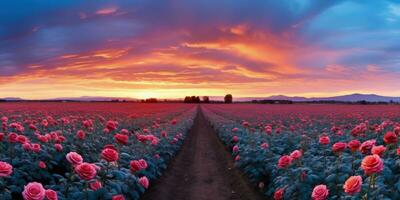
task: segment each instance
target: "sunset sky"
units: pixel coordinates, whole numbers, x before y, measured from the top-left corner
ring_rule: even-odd
[[[311,96],[330,96],[353,93],[373,93],[392,96],[400,96],[400,2],[393,0],[285,0],[131,0],[119,1],[65,0],[2,0],[0,6],[0,97],[18,97],[36,99],[59,97],[101,96],[146,98],[150,97],[169,98],[182,97],[186,95],[223,95],[230,92],[235,96],[267,96],[277,94]]]

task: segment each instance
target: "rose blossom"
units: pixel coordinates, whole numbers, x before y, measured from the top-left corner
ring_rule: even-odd
[[[290,155],[290,156],[293,160],[297,160],[297,159],[301,158],[302,154],[302,152],[298,150],[293,151]]]
[[[279,188],[281,189],[277,189],[274,194],[274,200],[282,200],[283,198],[285,189],[283,188]]]
[[[0,161],[0,177],[7,177],[11,175],[13,171],[13,168],[11,164],[10,166],[10,164],[6,162]]]
[[[118,160],[119,156],[118,152],[116,150],[109,148],[105,148],[107,149],[102,150],[101,154],[101,158],[107,161],[108,162],[114,162]]]
[[[350,176],[345,182],[343,186],[344,192],[350,195],[352,195],[361,191],[362,183],[362,177],[360,176]]]
[[[67,154],[66,157],[66,158],[70,164],[74,165],[74,166],[82,163],[83,161],[83,160],[82,156],[75,152],[71,152]]]
[[[371,150],[371,153],[377,155],[381,156],[385,151],[386,149],[386,147],[382,145],[378,145],[380,146],[373,146]]]
[[[42,185],[41,183],[35,182],[31,182],[24,186],[24,192],[23,190],[22,195],[24,199],[25,200],[43,200],[45,197],[45,190]]]
[[[124,196],[122,195],[114,195],[112,198],[112,200],[125,200]]]
[[[374,139],[370,140],[368,140],[362,143],[359,149],[360,149],[361,153],[365,154],[369,153],[369,152],[376,143],[376,140]]]
[[[352,152],[354,152],[359,148],[361,144],[360,141],[356,140],[353,140],[348,143],[348,147],[350,148]]]
[[[31,147],[32,151],[36,153],[40,152],[41,148],[40,144],[32,144]]]
[[[128,139],[129,139],[128,135],[120,134],[115,134],[114,137],[115,139],[118,143],[126,145],[128,143]]]
[[[361,167],[364,171],[366,175],[370,175],[376,173],[380,173],[383,169],[383,163],[381,159],[378,155],[370,155],[368,156],[367,156],[362,160]]]
[[[237,153],[239,151],[239,147],[236,145],[235,145],[232,150],[234,152],[232,153]]]
[[[147,189],[149,185],[149,181],[147,177],[145,176],[144,176],[140,178],[139,181],[140,185],[141,185],[146,189]]]
[[[330,140],[328,136],[321,136],[319,139],[319,143],[323,145],[326,145],[330,143]]]
[[[285,155],[283,157],[282,155],[278,161],[278,167],[281,168],[285,168],[291,164],[292,160],[293,159],[289,156]]]
[[[134,160],[130,162],[130,169],[132,173],[135,173],[137,171],[143,170],[147,168],[147,166],[148,166],[146,161],[142,159],[141,158],[138,162],[138,160]]]
[[[89,185],[92,190],[95,191],[101,188],[102,188],[102,183],[100,181],[96,180],[96,181],[90,183]]]
[[[79,176],[81,179],[85,180],[89,180],[93,179],[96,175],[96,169],[94,165],[94,164],[87,163],[84,163],[80,164],[75,167],[75,171]]]
[[[54,144],[55,149],[59,152],[62,151],[63,148],[61,144]]]
[[[332,150],[333,152],[338,153],[343,152],[346,148],[347,144],[343,142],[338,142],[334,144],[333,143]]]
[[[263,143],[259,146],[264,149],[266,149],[270,146],[268,144],[264,142],[265,143]]]
[[[397,143],[398,139],[396,134],[392,132],[387,132],[384,136],[384,138],[383,139],[386,144],[392,144]]]
[[[48,188],[45,192],[46,200],[58,200],[58,196],[56,191],[49,189]]]
[[[42,161],[38,161],[40,162],[38,164],[39,168],[44,169],[46,168],[46,164]]]
[[[318,185],[314,187],[312,194],[312,199],[315,200],[324,200],[328,197],[329,191],[326,186],[327,185]]]

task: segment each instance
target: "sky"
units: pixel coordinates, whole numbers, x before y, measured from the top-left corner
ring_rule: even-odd
[[[33,99],[61,97],[98,96],[146,98],[178,98],[188,95],[201,95],[218,96],[230,93],[238,97],[257,97],[281,94],[292,96],[296,95],[309,97],[330,96],[354,93],[372,93],[391,96],[400,96],[400,0],[292,0],[288,1],[266,0],[135,0],[116,1],[74,0],[1,0],[0,8],[0,97],[19,97]]]

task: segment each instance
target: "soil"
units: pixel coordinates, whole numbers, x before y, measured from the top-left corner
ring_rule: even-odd
[[[159,179],[150,183],[150,187],[141,198],[144,200],[253,200],[264,199],[261,193],[257,191],[254,187],[250,185],[247,179],[234,165],[233,158],[219,139],[216,133],[204,116],[200,107],[193,125],[186,138],[181,149],[169,165],[169,167]]]

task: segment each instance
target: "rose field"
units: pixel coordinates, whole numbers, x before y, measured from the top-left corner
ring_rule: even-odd
[[[24,103],[0,103],[1,130],[0,135],[0,199],[51,200],[62,199],[102,199],[107,200],[136,199],[192,199],[204,190],[214,194],[214,199],[259,199],[257,194],[266,199],[284,200],[295,199],[400,199],[400,151],[398,137],[400,133],[400,107],[396,105],[295,104],[291,105],[231,104],[206,104],[158,103],[154,104],[138,103],[50,103],[28,102]],[[247,182],[251,189],[241,186]],[[240,193],[239,198],[233,195]]]
[[[0,113],[2,124],[2,129],[0,135],[0,199],[22,199],[35,200],[46,199],[50,200],[59,199],[139,199],[140,195],[149,187],[149,181],[160,176],[169,159],[175,155],[193,122],[196,111],[196,107],[192,105],[174,104],[154,104],[92,103],[2,103],[0,107]]]
[[[238,105],[211,105],[203,106],[203,111],[218,133],[221,140],[230,148],[237,165],[267,197],[272,199],[315,199],[319,200],[328,199],[400,199],[400,149],[398,149],[398,137],[400,133],[400,107],[393,105],[271,105],[261,105],[242,104]]]

